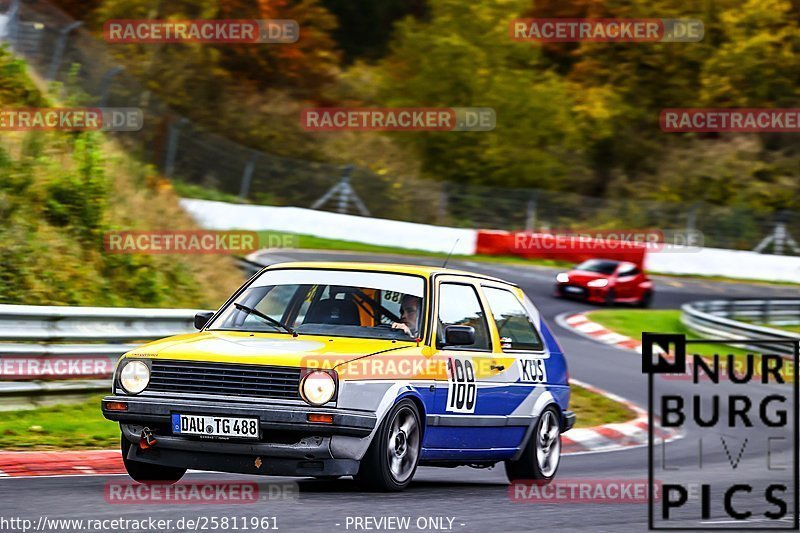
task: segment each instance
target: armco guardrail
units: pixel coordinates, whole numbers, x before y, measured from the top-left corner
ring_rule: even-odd
[[[31,341],[129,341],[153,339],[188,331],[193,328],[193,318],[196,311],[188,309],[153,309],[41,306],[0,305],[0,340]]]
[[[193,317],[200,310],[186,309],[153,309],[41,306],[0,305],[0,410],[40,403],[52,395],[76,394],[105,389],[115,361],[125,352],[146,341],[194,331]]]
[[[793,353],[792,349],[771,344],[758,344],[757,339],[772,340],[787,340],[800,341],[800,333],[776,329],[761,324],[784,325],[800,324],[800,300],[794,299],[784,300],[714,300],[689,303],[682,306],[681,322],[700,336],[727,339],[753,339],[746,346],[754,350],[760,350],[789,355]]]

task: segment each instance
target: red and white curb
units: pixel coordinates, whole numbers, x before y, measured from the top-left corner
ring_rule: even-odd
[[[72,476],[123,474],[125,473],[120,450],[87,450],[83,451],[46,451],[28,452],[0,451],[0,477],[9,477]]]
[[[642,353],[642,344],[640,340],[631,338],[610,330],[598,323],[591,321],[585,314],[581,313],[572,314],[566,313],[556,317],[556,322],[566,329],[569,329],[583,336],[602,343],[623,349]]]
[[[570,439],[580,446],[588,448],[580,451],[600,451],[646,445],[648,441],[648,412],[623,398],[609,392],[600,390],[571,378],[571,382],[623,404],[636,413],[636,419],[620,424],[610,424],[584,429],[580,428],[571,430],[562,437],[562,446]],[[610,330],[586,317],[583,313],[567,314],[557,316],[556,321],[566,329],[570,329],[583,336],[602,343],[642,354],[642,344],[640,340],[634,339]],[[681,432],[656,426],[653,432],[655,442],[668,442],[683,437]]]
[[[30,452],[0,451],[0,477],[18,478],[105,475],[126,474],[119,450],[88,450],[86,451],[52,451]],[[635,419],[622,423],[611,423],[590,428],[573,428],[562,436],[562,453],[566,455],[605,452],[644,446],[648,441],[648,419],[646,411],[625,399],[574,379],[570,381],[574,384],[623,404],[635,413]],[[655,442],[676,440],[682,435],[654,427]]]
[[[562,454],[573,454],[603,452],[645,446],[648,442],[649,437],[648,424],[648,413],[644,409],[617,395],[597,388],[575,379],[570,379],[570,383],[577,385],[592,392],[606,397],[618,403],[622,404],[635,413],[635,418],[627,422],[606,424],[589,428],[573,428],[562,436]],[[654,444],[673,441],[682,437],[680,432],[656,426],[653,427],[654,439]]]

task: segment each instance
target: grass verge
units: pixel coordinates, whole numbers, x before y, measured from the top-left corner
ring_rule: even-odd
[[[576,413],[576,428],[585,428],[610,423],[625,422],[635,418],[636,414],[625,405],[573,384],[571,388],[570,409]]]
[[[5,450],[94,449],[115,449],[119,444],[119,427],[117,423],[106,420],[101,413],[100,406],[101,395],[97,395],[76,404],[47,406],[31,410],[4,412],[0,421],[0,448]],[[571,409],[577,413],[576,427],[587,427],[602,424],[629,420],[635,416],[626,406],[577,386],[572,386]]]
[[[101,449],[116,448],[119,444],[119,427],[117,423],[106,420],[101,413],[100,406],[102,395],[96,395],[80,403],[43,407],[31,410],[4,412],[0,420],[0,442],[5,450],[87,449]]]
[[[610,330],[635,339],[641,340],[642,332],[676,333],[686,335],[687,340],[703,340],[700,336],[696,335],[680,322],[681,310],[645,310],[611,309],[592,311],[587,314],[591,320],[604,326]],[[693,344],[689,346],[692,352],[705,356],[710,356],[719,352],[719,345],[707,344]],[[747,354],[748,350],[726,345],[725,352],[738,356]]]

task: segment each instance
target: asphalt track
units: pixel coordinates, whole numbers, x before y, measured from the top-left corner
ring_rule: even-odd
[[[269,483],[295,482],[299,488],[296,498],[245,505],[108,504],[103,495],[107,483],[128,479],[124,476],[94,476],[43,478],[0,478],[0,518],[29,518],[35,525],[40,518],[77,519],[173,519],[173,525],[159,531],[180,531],[175,522],[178,518],[274,517],[280,531],[350,531],[399,530],[393,527],[379,527],[365,518],[410,517],[410,531],[438,530],[434,527],[417,528],[428,518],[444,519],[438,531],[643,531],[648,529],[647,505],[638,503],[533,503],[512,501],[502,467],[484,470],[462,467],[454,469],[419,468],[411,487],[401,494],[378,494],[359,491],[351,480],[325,481],[305,479],[259,478],[254,481]],[[480,262],[451,261],[449,266],[494,275],[518,283],[534,301],[553,328],[567,355],[572,377],[618,394],[642,406],[647,406],[647,384],[638,355],[602,345],[557,326],[554,318],[562,313],[595,308],[584,304],[551,298],[554,275],[553,269]],[[658,450],[658,465],[677,470],[658,470],[656,479],[678,479],[697,484],[713,479],[715,483],[747,482],[757,488],[752,495],[737,494],[735,506],[755,512],[746,525],[759,530],[777,525],[790,526],[792,522],[766,523],[760,513],[776,507],[766,504],[758,487],[776,479],[790,478],[791,469],[766,471],[767,452],[764,431],[753,429],[736,468],[732,468],[742,446],[742,433],[727,429],[703,429],[704,447],[702,467],[698,462],[698,431],[691,425],[685,437]],[[645,480],[647,476],[647,447],[621,451],[566,456],[562,460],[557,479]],[[654,308],[676,308],[685,302],[707,298],[784,296],[795,288],[656,277]],[[283,251],[259,257],[265,263],[293,260],[355,260],[439,264],[437,259],[316,251]],[[774,441],[769,456],[773,468],[791,465],[793,445],[789,432],[785,441]],[[715,489],[712,493],[711,516],[703,527],[733,527],[723,510],[721,493]],[[185,480],[254,480],[243,475],[190,473]],[[687,382],[679,381],[659,382],[659,391],[698,392]],[[765,385],[736,386],[721,384],[729,391],[755,396],[764,394]],[[692,496],[683,517],[696,520],[700,501]],[[794,508],[792,485],[784,496],[789,506],[789,520]],[[719,435],[727,435],[728,452],[720,445]],[[76,527],[48,531],[77,531]],[[0,527],[4,531],[22,531],[18,529]],[[684,525],[699,526],[696,521]]]

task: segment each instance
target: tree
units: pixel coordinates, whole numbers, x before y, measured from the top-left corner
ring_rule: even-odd
[[[568,84],[556,74],[541,68],[539,47],[512,41],[508,34],[508,23],[527,6],[522,0],[494,0],[487,2],[465,4],[456,0],[431,0],[429,22],[407,18],[398,25],[390,54],[374,69],[376,90],[373,94],[368,87],[363,94],[368,103],[392,106],[455,107],[490,107],[496,110],[497,126],[492,132],[422,132],[391,134],[402,142],[412,145],[422,160],[422,176],[462,183],[493,185],[559,188],[569,188],[579,180],[583,171],[579,119]]]

